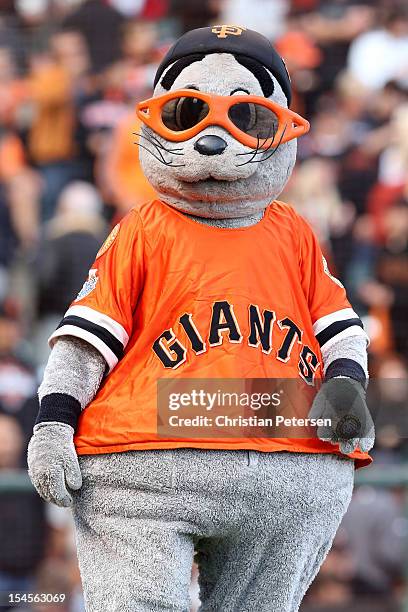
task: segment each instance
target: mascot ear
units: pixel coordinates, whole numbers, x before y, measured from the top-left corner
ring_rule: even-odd
[[[234,56],[237,62],[238,62],[252,73],[258,81],[262,89],[263,94],[267,99],[272,95],[275,89],[273,79],[267,69],[258,61],[246,56],[239,54],[235,54]]]
[[[187,67],[193,63],[201,61],[205,57],[206,53],[195,53],[181,58],[174,62],[161,79],[160,84],[165,90],[170,90],[174,82],[181,72]]]

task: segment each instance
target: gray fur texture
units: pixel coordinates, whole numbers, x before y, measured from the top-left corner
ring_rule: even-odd
[[[45,422],[36,425],[28,448],[27,457],[30,478],[42,498],[59,506],[69,507],[73,504],[70,490],[82,487],[82,480],[73,440],[74,430],[69,425],[55,422]],[[83,340],[72,337],[61,337],[55,344],[45,369],[43,381],[39,389],[39,400],[50,393],[67,393],[80,402],[82,409],[86,407],[95,396],[102,380],[106,365],[104,358],[96,349]]]
[[[326,373],[327,369],[331,363],[337,359],[344,358],[351,359],[357,362],[363,369],[367,380],[369,379],[367,360],[367,341],[365,337],[360,334],[330,342],[327,349],[324,344],[321,350],[324,367],[324,373]]]
[[[100,353],[88,343],[81,339],[69,336],[57,339],[46,366],[43,379],[38,391],[40,402],[44,396],[53,393],[62,393],[69,394],[80,402],[82,409],[90,403],[96,394],[102,380],[106,366],[106,362]]]
[[[236,155],[252,150],[240,143],[222,127],[215,126],[204,129],[198,136],[181,143],[171,143],[144,126],[140,143],[144,148],[139,149],[140,161],[145,174],[162,199],[170,205],[197,218],[220,219],[231,219],[253,217],[258,220],[268,204],[281,193],[292,171],[296,157],[296,139],[282,144],[268,160],[239,166],[244,158]],[[263,96],[261,86],[252,73],[240,64],[229,54],[212,54],[184,69],[174,82],[170,91],[193,86],[204,92],[229,96],[235,90],[242,94],[246,90],[251,94]],[[221,156],[204,156],[194,149],[194,143],[200,137],[208,134],[220,136],[227,142],[227,147]],[[161,151],[167,162],[171,162],[174,167],[162,163],[152,156],[157,154],[155,145],[148,141],[152,135],[166,148],[182,147],[182,156]],[[286,99],[278,82],[272,76],[274,83],[274,92],[270,99],[283,106],[287,106]],[[155,87],[154,96],[166,93],[160,83]],[[269,154],[258,154],[257,159],[268,156]]]
[[[212,219],[185,214],[190,218],[195,221],[206,225],[228,229],[228,228],[232,229],[234,228],[247,227],[251,226],[259,222],[263,217],[264,212],[262,211],[249,216],[233,218],[221,219]]]
[[[30,441],[28,449],[28,472],[31,480],[38,493],[44,500],[54,503],[59,506],[68,507],[72,505],[72,498],[69,490],[79,489],[82,485],[82,477],[73,440],[74,429],[67,424],[47,422],[38,424],[34,427],[34,433]]]
[[[170,611],[189,612],[188,593],[194,550],[200,571],[201,612],[296,612],[304,595],[327,553],[352,495],[354,466],[352,461],[331,455],[284,453],[261,453],[254,451],[211,451],[192,449],[162,451],[142,451],[117,455],[86,456],[79,458],[85,486],[74,494],[74,513],[81,573],[83,580],[87,612],[158,612]]]

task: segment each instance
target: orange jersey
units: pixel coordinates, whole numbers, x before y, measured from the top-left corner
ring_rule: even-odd
[[[276,201],[268,207],[262,220],[251,227],[226,229],[200,224],[157,199],[130,212],[114,229],[98,253],[85,285],[50,339],[51,344],[62,334],[80,337],[92,344],[105,358],[109,371],[95,398],[81,414],[75,438],[77,454],[95,454],[134,450],[184,447],[333,453],[339,452],[337,447],[314,438],[227,438],[223,439],[162,437],[157,434],[157,381],[166,378],[222,379],[275,378],[302,378],[309,383],[322,376],[321,346],[351,334],[365,334],[360,320],[352,309],[341,284],[331,276],[316,239],[308,224],[289,205]],[[368,455],[356,450],[351,456],[363,464],[370,462]]]

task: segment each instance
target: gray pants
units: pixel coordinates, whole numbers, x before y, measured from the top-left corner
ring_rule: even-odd
[[[353,461],[331,455],[178,449],[172,450],[141,451],[79,458],[84,480],[83,488],[75,494],[74,512],[80,569],[83,583],[87,612],[142,612],[189,611],[188,595],[194,551],[200,572],[201,612],[295,612],[328,551],[351,498],[354,468]]]

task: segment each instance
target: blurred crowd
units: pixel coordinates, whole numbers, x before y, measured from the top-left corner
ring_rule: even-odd
[[[0,591],[36,591],[68,594],[63,604],[20,606],[18,610],[82,612],[83,606],[70,513],[44,505],[24,482],[25,454],[37,409],[36,389],[48,356],[47,338],[82,285],[97,250],[112,226],[130,209],[154,195],[138,165],[135,102],[150,96],[156,66],[169,46],[184,30],[216,23],[233,23],[256,29],[272,40],[288,66],[294,91],[293,109],[309,119],[313,129],[299,141],[299,163],[281,199],[293,204],[314,226],[332,271],[346,285],[351,301],[364,321],[370,337],[370,371],[389,414],[405,415],[408,393],[408,3],[401,0],[103,0],[0,0]],[[406,596],[406,545],[408,529],[404,488],[359,487],[332,549],[301,610],[306,612],[397,612]],[[405,464],[408,448],[402,430],[387,418],[379,431],[374,457],[391,473]],[[192,587],[193,599],[197,600],[194,568]]]

